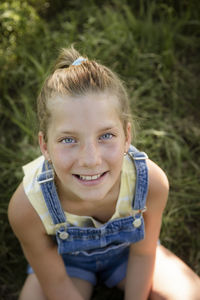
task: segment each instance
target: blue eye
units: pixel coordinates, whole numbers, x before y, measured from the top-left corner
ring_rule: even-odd
[[[105,140],[107,140],[112,139],[113,135],[114,134],[108,133],[104,134],[100,137],[100,139]]]
[[[76,142],[74,138],[68,137],[66,138],[64,138],[61,142],[65,144],[71,144]]]

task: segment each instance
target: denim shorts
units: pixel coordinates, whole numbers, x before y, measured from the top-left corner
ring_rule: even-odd
[[[99,282],[103,282],[107,287],[111,288],[117,285],[122,280],[126,277],[126,272],[128,263],[129,247],[121,247],[117,246],[119,247],[109,249],[108,247],[105,251],[96,252],[95,254],[87,252],[83,252],[70,254],[64,254],[62,255],[65,265],[67,273],[70,277],[74,277],[85,280],[89,281],[92,285],[96,285],[97,281]],[[27,273],[30,274],[34,272],[30,265],[28,267]]]

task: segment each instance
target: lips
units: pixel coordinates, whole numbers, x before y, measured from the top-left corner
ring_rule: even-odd
[[[83,180],[89,181],[98,179],[101,175],[102,174],[97,174],[99,175],[87,176],[79,175],[79,177],[82,181]]]
[[[86,175],[74,174],[75,177],[84,182],[93,181],[97,180],[106,174],[108,172],[103,172],[105,173],[102,173],[94,175]]]

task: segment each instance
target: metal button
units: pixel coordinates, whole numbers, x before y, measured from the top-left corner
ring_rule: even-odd
[[[134,227],[136,227],[137,228],[141,226],[142,222],[140,218],[136,218],[133,222]]]
[[[68,233],[64,231],[65,232],[61,232],[60,231],[59,236],[62,240],[66,240],[69,236],[69,234]]]

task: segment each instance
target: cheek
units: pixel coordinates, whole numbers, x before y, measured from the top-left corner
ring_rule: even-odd
[[[65,177],[69,174],[71,174],[72,166],[70,161],[66,160],[61,160],[62,159],[58,160],[54,160],[53,165],[55,173],[57,176],[57,177],[61,179]]]
[[[52,162],[54,166],[55,172],[56,170],[57,169],[64,169],[69,168],[70,164],[71,166],[72,159],[70,155],[58,147],[55,147],[51,153],[51,156]]]
[[[120,148],[115,148],[107,155],[107,159],[108,163],[113,165],[113,167],[118,168],[120,168],[122,165],[124,154],[124,149],[119,147]]]

